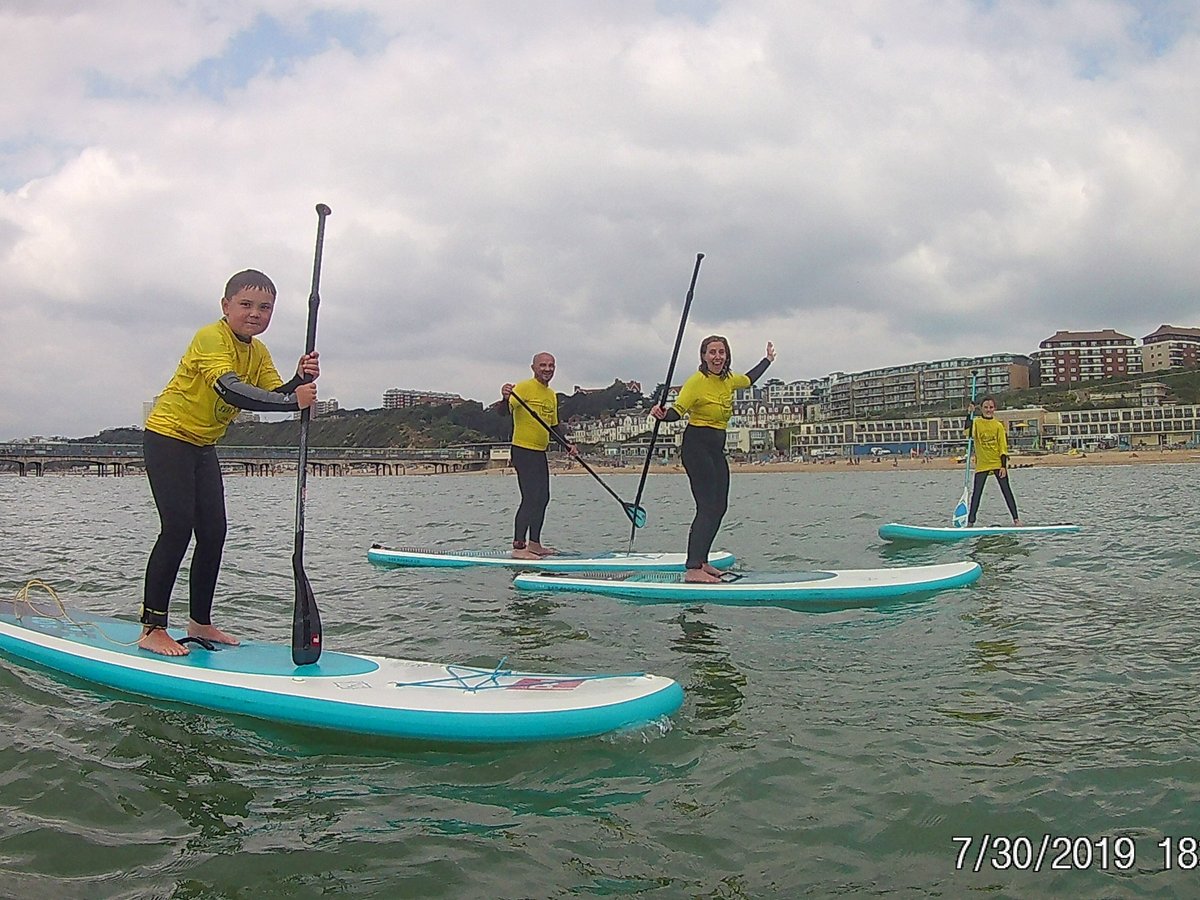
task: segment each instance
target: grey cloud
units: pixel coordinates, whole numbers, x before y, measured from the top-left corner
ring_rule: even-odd
[[[237,268],[262,267],[280,286],[280,307],[265,340],[283,369],[301,346],[317,200],[331,204],[318,343],[325,359],[322,392],[348,406],[377,406],[386,387],[411,385],[491,400],[501,382],[527,372],[530,353],[547,347],[559,356],[560,380],[592,385],[636,377],[648,390],[663,377],[695,252],[707,253],[682,355],[688,365],[704,332],[728,333],[738,360],[750,361],[768,337],[780,344],[779,377],[794,378],[967,353],[1028,352],[1058,328],[1112,328],[1141,337],[1162,322],[1198,326],[1196,235],[1200,134],[1194,98],[1197,17],[1178,4],[1153,21],[1142,3],[1096,2],[1082,18],[1073,5],[948,3],[821,6],[768,2],[656,4],[337,3],[338,12],[375,22],[369,53],[326,43],[314,55],[262,71],[218,97],[203,95],[186,77],[224,54],[260,13],[305,28],[320,0],[210,5],[202,23],[192,7],[111,5],[107,16],[66,18],[66,7],[20,18],[19,101],[0,115],[12,139],[0,157],[0,352],[16,364],[27,407],[0,418],[0,439],[47,432],[77,434],[131,421],[167,377],[193,331],[217,315],[219,288]],[[101,342],[117,364],[101,378],[73,363]],[[63,360],[48,378],[45,359]]]

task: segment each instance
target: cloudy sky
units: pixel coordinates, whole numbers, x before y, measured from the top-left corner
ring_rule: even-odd
[[[318,201],[329,204],[320,308],[321,395],[348,407],[380,407],[382,391],[394,386],[453,392],[491,402],[503,382],[524,377],[536,350],[558,355],[558,390],[636,378],[648,391],[664,377],[696,252],[705,253],[680,364],[690,369],[700,337],[728,334],[739,369],[753,364],[770,338],[780,351],[771,375],[788,380],[959,355],[1031,351],[1056,329],[1115,329],[1139,338],[1163,323],[1200,327],[1200,20],[1193,0],[727,0],[161,0],[0,0],[0,348],[10,373],[0,413],[0,441],[37,434],[77,436],[140,421],[141,405],[164,385],[196,328],[219,317],[219,294],[229,274],[249,266],[267,271],[281,291],[266,342],[282,371],[292,367],[303,346]]]

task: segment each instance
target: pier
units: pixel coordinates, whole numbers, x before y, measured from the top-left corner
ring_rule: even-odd
[[[380,476],[445,474],[479,470],[508,465],[508,460],[492,460],[492,448],[508,444],[473,444],[439,449],[398,448],[309,448],[307,463],[309,475],[320,477],[356,475]],[[49,472],[59,474],[93,474],[100,477],[121,477],[131,473],[144,474],[144,463],[141,445],[61,442],[0,443],[0,473],[6,470],[22,476],[41,477]],[[223,473],[232,475],[263,476],[296,474],[298,450],[291,447],[262,447],[218,446],[217,451]]]

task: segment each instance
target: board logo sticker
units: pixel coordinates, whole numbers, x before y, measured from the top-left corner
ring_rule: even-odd
[[[556,690],[572,690],[583,683],[583,679],[564,680],[560,679],[532,678],[526,677],[510,685],[505,689],[512,690],[551,691]]]

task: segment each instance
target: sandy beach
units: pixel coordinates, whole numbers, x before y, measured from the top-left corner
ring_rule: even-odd
[[[951,457],[915,458],[897,456],[878,459],[864,458],[853,464],[845,459],[837,459],[803,462],[730,463],[731,473],[791,473],[844,471],[862,473],[882,473],[898,470],[961,469],[962,463]],[[1122,450],[1091,451],[1075,455],[1062,453],[1016,454],[1011,457],[1010,468],[1096,466],[1200,463],[1200,450],[1185,449],[1171,450],[1146,449],[1134,451]],[[600,474],[640,474],[640,466],[613,467],[588,458],[589,465]],[[552,464],[553,474],[587,474],[579,465],[566,466],[556,459]],[[682,464],[670,465],[653,465],[650,474],[683,474]],[[487,470],[487,474],[512,473],[510,468]]]

